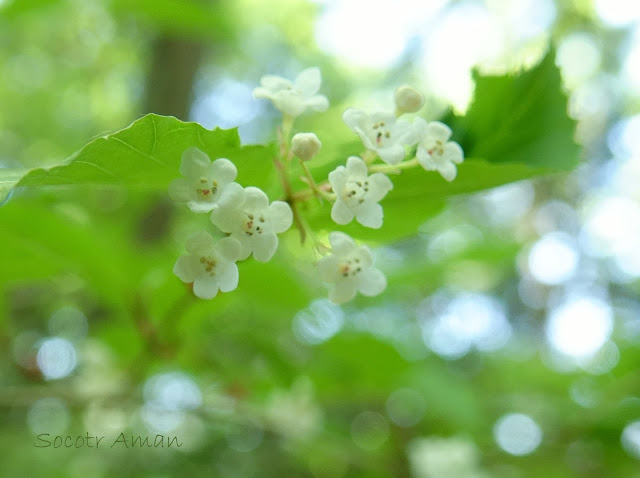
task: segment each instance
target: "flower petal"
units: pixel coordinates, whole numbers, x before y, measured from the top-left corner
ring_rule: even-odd
[[[415,117],[413,124],[414,133],[419,142],[426,136],[428,130],[428,126],[426,121],[420,117]]]
[[[355,131],[355,128],[365,129],[365,126],[368,121],[368,115],[363,110],[355,108],[350,108],[345,110],[342,117],[344,122],[346,123],[348,127]]]
[[[368,169],[366,164],[360,157],[354,156],[350,156],[347,161],[346,169],[349,175],[353,179],[365,179],[368,173]]]
[[[437,169],[441,175],[446,181],[451,182],[455,178],[457,174],[457,170],[456,165],[452,162],[446,161],[448,162],[443,162],[438,165]]]
[[[293,88],[293,83],[289,80],[280,76],[274,75],[263,75],[260,80],[260,83],[263,87],[272,92],[275,92],[284,89]]]
[[[421,138],[413,125],[406,120],[400,119],[395,123],[394,128],[394,138],[396,143],[404,145],[412,145],[417,143]]]
[[[340,257],[334,253],[323,257],[318,261],[317,265],[319,274],[322,281],[332,283],[336,282],[340,278],[340,274],[338,268],[338,264],[340,260]]]
[[[373,256],[370,249],[365,245],[359,245],[354,253],[354,257],[360,258],[360,265],[364,268],[370,268],[373,264]]]
[[[218,281],[217,277],[213,276],[205,275],[197,278],[194,282],[193,287],[193,291],[196,296],[202,299],[208,300],[214,298],[217,294],[219,287]]]
[[[356,209],[356,220],[361,224],[366,227],[377,229],[381,227],[383,223],[383,209],[380,204],[372,202],[365,202]]]
[[[273,105],[284,114],[292,117],[296,117],[302,114],[306,108],[306,104],[304,98],[299,94],[287,90],[283,90],[272,97]]]
[[[253,243],[250,237],[245,234],[241,232],[232,233],[230,237],[236,240],[240,244],[240,248],[239,255],[237,260],[240,261],[247,259],[251,254],[253,246]]]
[[[195,147],[191,147],[183,152],[181,160],[180,173],[186,178],[199,178],[205,175],[211,163],[209,157],[202,151]]]
[[[336,194],[340,194],[345,187],[348,177],[347,169],[343,166],[338,166],[335,170],[329,173],[328,178],[333,190]]]
[[[362,129],[358,127],[352,129],[358,135],[366,149],[376,151],[376,146],[372,140],[366,133],[363,129]]]
[[[278,239],[275,233],[267,233],[269,232],[258,235],[256,233],[252,238],[252,243],[253,257],[260,262],[266,262],[270,260],[276,251],[278,246]]]
[[[374,296],[383,292],[387,286],[387,281],[385,276],[381,271],[376,268],[370,268],[362,271],[357,277],[357,288],[359,292],[366,296]]]
[[[193,234],[188,237],[185,244],[185,248],[190,254],[201,255],[206,255],[211,253],[214,247],[214,241],[212,237],[208,232],[204,231],[200,231]]]
[[[396,122],[396,116],[393,112],[384,110],[377,110],[368,115],[370,123],[383,122],[390,126],[394,125]]]
[[[268,99],[272,99],[273,97],[274,92],[272,90],[262,87],[257,87],[253,90],[252,95],[254,99],[257,99],[263,98]]]
[[[274,201],[268,208],[269,221],[272,231],[276,233],[283,233],[291,227],[293,220],[293,216],[291,208],[286,202],[280,201]]]
[[[427,136],[435,140],[439,140],[443,142],[447,142],[453,132],[448,126],[440,122],[436,121],[433,121],[428,124],[427,129]]]
[[[267,208],[269,204],[269,200],[266,194],[260,189],[256,187],[250,186],[244,189],[245,194],[244,207],[250,210],[262,210]]]
[[[341,304],[347,302],[355,297],[356,292],[356,288],[355,281],[351,280],[343,280],[336,284],[330,289],[329,294],[329,299],[336,304]]]
[[[169,185],[169,195],[172,200],[179,202],[184,202],[197,199],[197,194],[195,189],[190,182],[183,178],[177,178],[172,181]]]
[[[332,207],[331,213],[331,217],[334,222],[341,225],[345,225],[351,222],[354,218],[355,214],[352,209],[347,206],[345,202],[338,198]]]
[[[234,181],[237,175],[237,169],[235,165],[229,160],[225,158],[221,158],[214,160],[209,169],[210,176],[214,179],[221,185],[225,185]]]
[[[219,283],[219,287],[221,292],[228,292],[236,289],[238,285],[239,279],[239,274],[237,265],[233,263],[228,264],[220,271],[218,279]]]
[[[295,86],[303,95],[308,97],[316,94],[320,88],[322,79],[320,69],[317,67],[310,67],[299,73],[295,81]]]
[[[357,247],[355,241],[348,235],[344,233],[338,231],[334,231],[329,234],[329,240],[332,250],[333,254],[342,255],[347,254]]]
[[[376,150],[381,160],[388,164],[393,165],[400,163],[404,158],[406,154],[404,146],[400,144],[395,144],[389,147]]]
[[[379,172],[371,175],[368,179],[370,186],[368,194],[368,199],[374,202],[378,202],[385,197],[387,193],[393,189],[393,184],[389,177],[383,173]]]
[[[205,213],[209,212],[213,210],[215,206],[215,201],[200,201],[196,200],[194,201],[189,201],[187,204],[189,208],[192,212],[199,213]]]
[[[190,283],[194,281],[201,271],[200,263],[198,257],[189,253],[188,255],[182,255],[177,259],[172,272],[183,282]]]
[[[225,260],[231,262],[237,261],[240,254],[240,244],[235,238],[231,237],[226,237],[219,240],[216,245],[216,250],[219,256]]]
[[[313,110],[322,112],[327,110],[329,106],[329,101],[327,97],[323,95],[315,95],[306,99],[304,103],[305,106]]]
[[[223,187],[223,189],[218,199],[217,204],[222,207],[232,206],[236,207],[244,203],[245,196],[245,192],[243,187],[239,183],[231,182]]]
[[[237,206],[226,203],[225,204],[218,203],[214,207],[210,216],[211,223],[226,233],[231,233],[240,229],[241,225],[240,216],[240,212]]]
[[[426,170],[431,171],[437,169],[437,165],[432,158],[432,156],[428,154],[425,148],[421,145],[419,145],[416,152],[416,157],[421,166]]]
[[[445,146],[444,150],[443,159],[458,164],[462,163],[464,159],[464,154],[462,149],[458,143],[452,142],[448,142]]]

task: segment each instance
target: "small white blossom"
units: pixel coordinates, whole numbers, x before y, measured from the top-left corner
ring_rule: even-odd
[[[329,292],[329,299],[337,305],[351,300],[357,292],[367,296],[374,296],[380,294],[386,289],[387,283],[386,278],[382,272],[373,266],[373,257],[369,248],[363,245],[358,246],[350,236],[340,232],[332,232],[329,236],[332,252],[318,261],[318,268],[321,279],[326,282],[333,284]]]
[[[405,145],[411,145],[417,143],[417,138],[413,126],[407,121],[403,119],[397,119],[393,113],[382,111],[377,111],[371,114],[355,108],[348,108],[343,115],[343,120],[360,138],[366,148],[376,152],[382,161],[392,165],[398,164],[405,158]]]
[[[424,96],[419,92],[410,86],[406,85],[397,88],[394,94],[394,99],[398,113],[412,113],[416,112],[422,108],[424,104]]]
[[[336,196],[336,200],[332,207],[331,218],[337,223],[343,225],[348,224],[355,217],[358,222],[364,226],[376,229],[381,227],[383,222],[383,211],[382,206],[378,204],[393,187],[391,180],[384,174],[379,172],[369,176],[366,163],[360,157],[350,156],[347,161],[347,167],[339,166],[329,174],[329,181]]]
[[[193,283],[193,291],[196,296],[205,299],[211,299],[217,295],[218,290],[225,292],[233,290],[237,287],[239,278],[238,269],[235,263],[239,259],[240,245],[234,238],[226,237],[215,242],[208,232],[202,231],[192,235],[187,239],[185,247],[188,254],[180,256],[174,266],[173,271],[184,283]]]
[[[208,212],[212,210],[215,204],[220,197],[224,188],[235,180],[237,173],[235,165],[227,159],[223,158],[217,159],[212,163],[208,156],[197,148],[193,147],[186,150],[183,154],[180,169],[183,178],[179,178],[172,181],[169,186],[169,194],[172,199],[179,202],[187,202],[188,207],[194,212]]]
[[[448,141],[452,133],[451,129],[446,125],[440,122],[435,121],[428,123],[421,118],[416,118],[414,125],[419,136],[420,140],[416,154],[417,159],[425,170],[437,170],[445,180],[452,181],[457,176],[457,171],[456,164],[462,163],[464,155],[462,148],[455,142]]]
[[[278,239],[276,234],[283,233],[291,227],[293,218],[291,207],[284,201],[274,201],[270,204],[267,196],[261,189],[254,187],[243,188],[236,184],[229,187],[210,215],[212,223],[240,243],[240,260],[245,260],[252,252],[255,259],[260,262],[267,262],[274,254],[278,245]]]
[[[324,111],[328,109],[329,103],[326,96],[317,94],[321,85],[321,74],[319,68],[314,67],[303,70],[297,77],[294,83],[287,79],[274,75],[265,75],[260,79],[261,86],[254,89],[253,94],[253,98],[265,98],[271,100],[276,108],[286,115],[292,117],[297,117],[307,110],[307,108],[317,111]]]
[[[313,133],[299,133],[293,136],[291,150],[294,155],[304,161],[308,161],[317,155],[321,147],[321,143],[317,136]]]

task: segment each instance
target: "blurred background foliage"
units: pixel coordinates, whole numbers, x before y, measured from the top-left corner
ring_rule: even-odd
[[[151,123],[170,132],[193,120],[186,133],[168,138],[161,151],[171,168],[129,170],[117,184],[70,169],[30,172],[0,208],[0,476],[94,477],[237,476],[473,478],[484,477],[638,477],[640,453],[640,195],[640,6],[624,0],[395,1],[392,8],[366,1],[148,0],[0,0],[0,174],[5,192],[29,169],[56,165],[96,138],[135,123],[115,136],[144,144]],[[331,110],[301,119],[295,128],[316,131],[325,145],[313,171],[319,178],[362,147],[339,117],[346,106],[389,106],[394,88],[406,82],[425,92],[428,101],[422,115],[450,123],[468,158],[452,185],[424,172],[393,177],[397,189],[385,201],[385,227],[375,234],[357,227],[346,228],[354,237],[374,241],[377,265],[389,276],[389,288],[380,298],[361,298],[341,308],[329,303],[315,274],[309,249],[300,248],[295,230],[281,239],[284,245],[269,264],[241,263],[239,289],[209,302],[194,300],[170,271],[188,233],[208,225],[207,217],[189,214],[169,201],[165,187],[176,174],[180,151],[200,135],[209,155],[226,153],[238,164],[243,183],[263,185],[274,198],[280,193],[267,165],[271,146],[239,146],[236,132],[208,129],[236,127],[244,145],[272,143],[279,115],[271,106],[250,97],[264,72],[290,77],[309,65],[320,65]],[[35,448],[37,434],[84,436],[87,432],[112,442],[118,434],[179,436],[182,448]],[[94,140],[77,157],[115,168],[123,151],[110,150],[114,141]],[[321,236],[331,228],[324,205],[304,211]]]

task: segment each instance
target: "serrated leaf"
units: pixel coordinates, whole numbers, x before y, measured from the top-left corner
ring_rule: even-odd
[[[516,75],[496,76],[481,76],[476,73],[474,78],[476,83],[475,98],[466,116],[454,125],[454,130],[462,139],[462,144],[469,156],[485,158],[491,162],[517,162],[539,167],[547,167],[559,170],[570,170],[579,162],[579,148],[573,139],[576,122],[567,116],[567,96],[563,93],[560,73],[555,64],[555,54],[551,50],[535,68]]]
[[[173,117],[148,114],[121,131],[93,140],[63,164],[47,169],[35,169],[22,176],[23,171],[0,168],[0,200],[4,199],[12,187],[67,185],[81,184],[88,185],[120,185],[143,190],[166,190],[171,180],[179,176],[179,168],[182,152],[192,146],[197,146],[213,159],[225,157],[233,161],[238,168],[238,181],[246,186],[255,185],[268,191],[272,189],[274,173],[271,150],[263,146],[247,146],[241,147],[237,129],[221,129],[209,130],[196,123],[183,122]]]

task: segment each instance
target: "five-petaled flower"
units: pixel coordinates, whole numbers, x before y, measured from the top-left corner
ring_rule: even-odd
[[[446,181],[452,181],[457,176],[457,171],[456,164],[463,163],[464,155],[462,148],[455,142],[448,141],[452,133],[451,129],[446,125],[440,122],[435,121],[428,123],[421,118],[416,118],[414,124],[417,133],[420,139],[416,154],[418,161],[425,170],[437,170]]]
[[[373,266],[373,259],[370,249],[363,245],[358,246],[350,236],[340,232],[333,232],[328,236],[332,250],[332,254],[322,257],[318,262],[318,270],[322,280],[332,284],[329,294],[329,298],[332,302],[340,304],[351,300],[357,292],[367,296],[374,296],[383,292],[387,284],[386,278],[382,272]]]
[[[367,149],[376,152],[381,160],[391,165],[397,164],[405,158],[405,147],[417,143],[417,138],[412,124],[403,119],[397,119],[393,113],[382,111],[377,111],[371,114],[356,108],[349,108],[343,114],[343,120],[360,138]]]
[[[336,200],[331,211],[331,217],[337,224],[345,225],[352,221],[354,217],[362,225],[372,228],[381,228],[383,221],[383,207],[378,203],[393,187],[391,180],[384,174],[380,172],[368,176],[367,164],[359,157],[352,156],[348,158],[346,167],[340,166],[329,174],[329,181],[336,196]]]
[[[240,243],[240,251],[239,260],[245,260],[252,252],[254,258],[260,262],[267,262],[274,254],[278,245],[278,239],[276,234],[283,233],[291,227],[293,218],[291,207],[284,201],[274,201],[270,204],[267,196],[261,189],[254,187],[243,188],[237,184],[229,186],[224,195],[212,211],[211,216],[212,223],[224,232],[228,233]]]
[[[299,73],[294,82],[279,76],[271,75],[265,75],[260,79],[261,86],[253,89],[253,98],[265,98],[271,100],[276,108],[285,115],[293,118],[299,116],[309,108],[316,111],[327,111],[329,104],[326,96],[317,94],[321,85],[321,74],[319,68],[313,67],[306,69]]]
[[[239,259],[240,251],[240,243],[231,237],[225,237],[214,243],[212,236],[205,231],[201,231],[192,235],[187,239],[185,247],[188,253],[179,257],[174,266],[173,271],[184,283],[193,283],[193,291],[196,296],[203,299],[213,299],[219,291],[226,292],[236,289],[239,278],[238,269],[235,263]]]
[[[205,153],[192,146],[183,153],[180,169],[183,178],[179,178],[172,181],[169,186],[169,193],[172,199],[179,202],[187,202],[189,208],[194,212],[210,212],[222,194],[224,188],[233,182],[237,175],[237,170],[234,164],[226,158],[220,158],[212,162]]]

